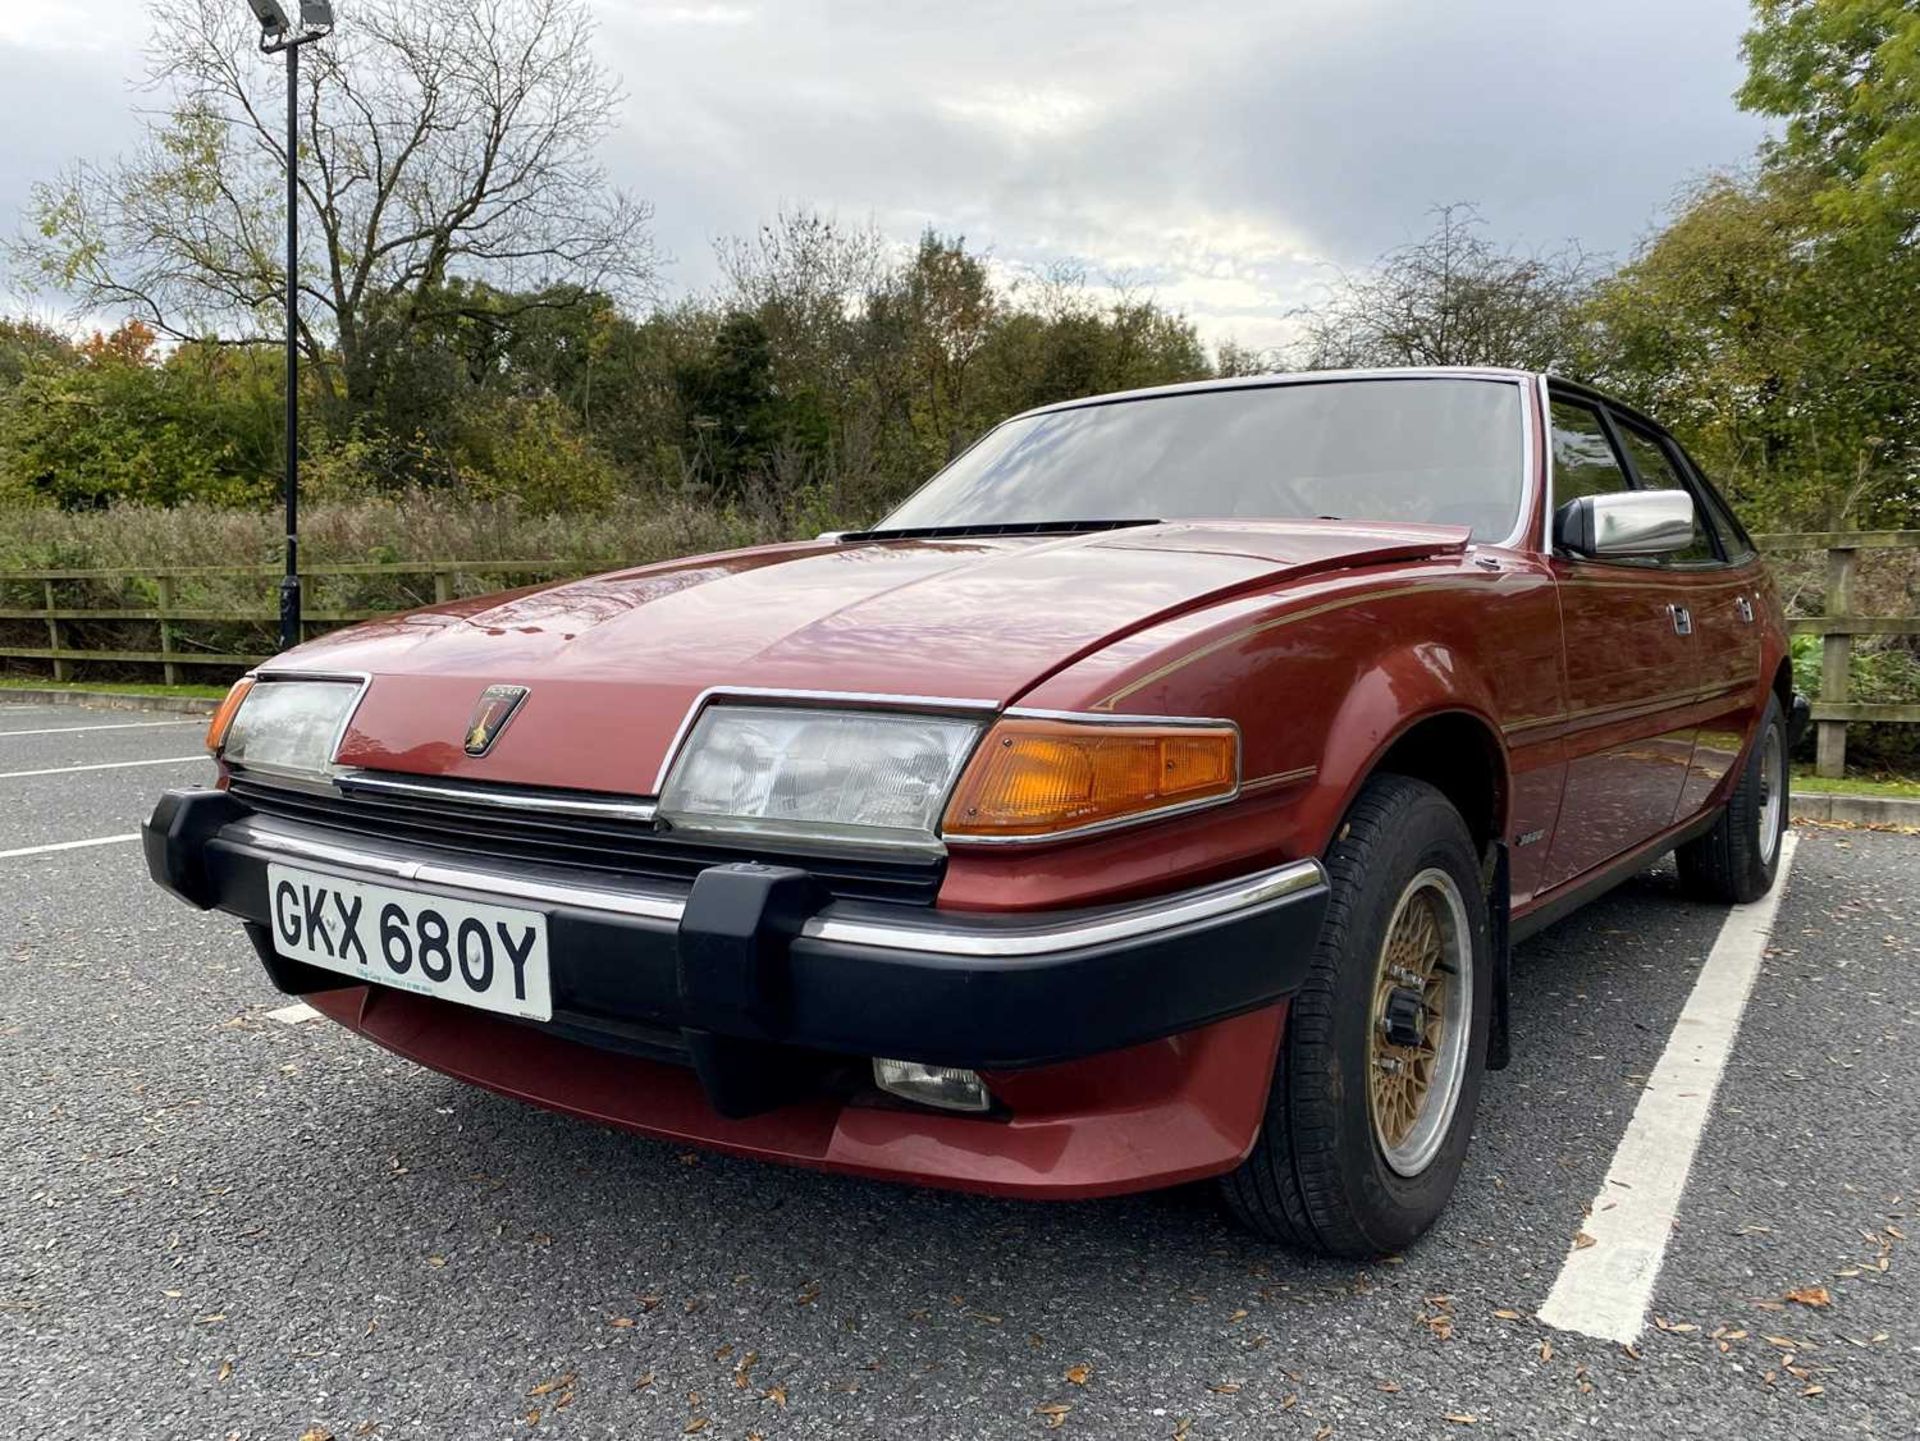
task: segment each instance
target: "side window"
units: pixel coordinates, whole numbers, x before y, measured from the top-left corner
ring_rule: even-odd
[[[1551,402],[1552,448],[1554,468],[1552,501],[1556,509],[1570,500],[1586,496],[1622,492],[1630,489],[1630,483],[1619,463],[1598,412],[1591,406],[1555,397]]]
[[[1693,498],[1695,510],[1694,539],[1690,548],[1660,557],[1667,563],[1696,563],[1717,561],[1718,554],[1713,541],[1710,516],[1698,492],[1684,481],[1658,438],[1622,418],[1615,417],[1619,432],[1641,487],[1647,489],[1687,491]]]
[[[1688,456],[1686,462],[1689,473],[1695,481],[1695,493],[1705,507],[1720,538],[1724,555],[1730,563],[1739,564],[1753,558],[1757,553],[1750,539],[1712,483],[1703,474]]]

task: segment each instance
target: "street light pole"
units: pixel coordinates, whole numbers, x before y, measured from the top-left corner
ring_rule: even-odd
[[[286,198],[284,506],[285,524],[285,571],[279,587],[279,640],[282,651],[301,643],[302,586],[298,565],[298,159],[299,47],[330,33],[333,21],[330,0],[299,0],[300,22],[297,26],[279,0],[248,0],[261,29],[260,48],[263,53],[286,52]]]
[[[301,643],[301,582],[298,566],[298,87],[299,43],[290,43],[285,46],[287,103],[286,176],[285,413],[284,485],[285,536],[285,571],[279,587],[280,647],[284,651]]]

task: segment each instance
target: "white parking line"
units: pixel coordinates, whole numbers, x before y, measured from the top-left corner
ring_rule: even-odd
[[[94,763],[60,767],[9,772],[0,772],[0,780],[35,777],[80,772],[158,765],[175,765],[195,761],[204,761],[208,758],[204,752],[190,756],[102,763]]]
[[[269,1019],[291,1026],[319,1018],[321,1013],[307,1004],[298,1002],[266,1013]]]
[[[132,842],[140,839],[139,832],[104,837],[52,843],[36,846],[0,851],[0,860],[37,855],[47,853]]]
[[[197,719],[73,726],[16,730],[0,730],[0,738],[15,736],[36,736],[130,729],[188,726],[196,726],[202,724]]]
[[[1611,1161],[1605,1180],[1538,1316],[1541,1321],[1561,1329],[1631,1345],[1641,1332],[1692,1163],[1748,999],[1755,983],[1789,874],[1797,836],[1785,834],[1776,882],[1766,897],[1731,909]]]

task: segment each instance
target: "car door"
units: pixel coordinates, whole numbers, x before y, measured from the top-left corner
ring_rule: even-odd
[[[1688,705],[1696,688],[1692,673],[1695,657],[1685,611],[1691,597],[1668,569],[1647,558],[1590,559],[1556,551],[1548,558],[1561,602],[1566,706],[1562,732],[1566,765],[1563,800],[1544,871],[1544,885],[1558,885],[1646,842],[1673,823],[1690,763],[1696,725]],[[1550,399],[1552,501],[1556,508],[1580,496],[1627,491],[1634,486],[1612,423],[1600,405],[1584,397],[1556,393]]]
[[[1739,758],[1757,686],[1760,651],[1756,609],[1759,557],[1728,521],[1715,519],[1716,506],[1706,495],[1673,439],[1639,418],[1612,407],[1611,416],[1636,484],[1645,489],[1685,489],[1695,498],[1695,543],[1684,551],[1661,557],[1660,564],[1691,620],[1692,679],[1696,694],[1688,702],[1688,716],[1696,731],[1693,749],[1674,821],[1689,819],[1708,804],[1720,780]]]

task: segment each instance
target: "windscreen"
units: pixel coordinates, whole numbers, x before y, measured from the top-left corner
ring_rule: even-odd
[[[1514,531],[1523,492],[1522,405],[1518,383],[1455,377],[1302,382],[1178,393],[1073,408],[1009,421],[958,458],[881,523],[880,529],[1126,519],[1295,518],[1428,522],[1471,526],[1474,540],[1498,541]]]

